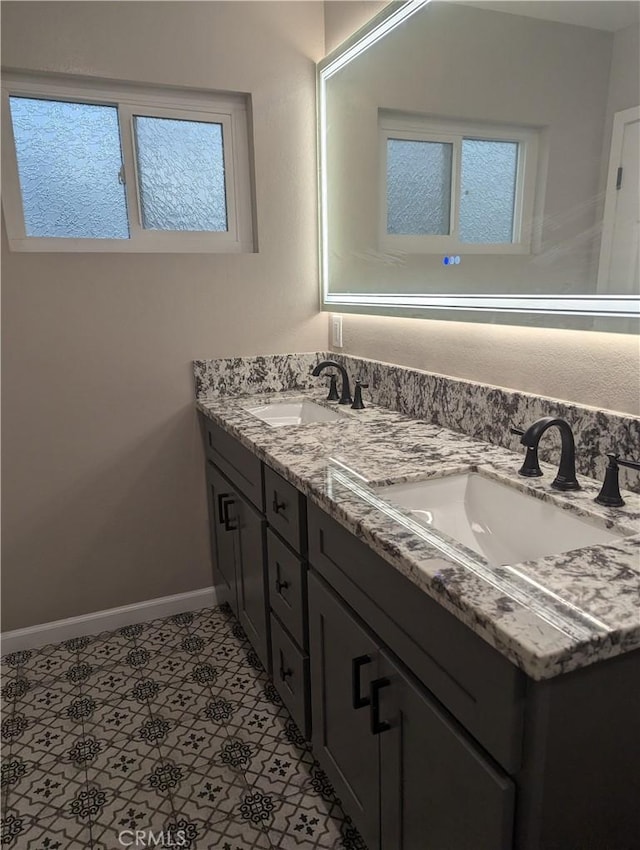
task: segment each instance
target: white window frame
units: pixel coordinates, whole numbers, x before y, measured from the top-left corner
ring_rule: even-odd
[[[238,253],[255,251],[247,102],[244,95],[223,95],[201,91],[134,86],[73,78],[51,77],[44,78],[7,74],[2,79],[2,202],[10,250],[42,252],[101,252],[134,253],[157,252]],[[130,239],[102,238],[30,237],[26,233],[9,100],[10,96],[18,96],[113,106],[117,107],[120,133]],[[136,115],[152,117],[222,124],[227,220],[228,231],[217,232],[153,230],[143,228],[135,146],[134,119]]]
[[[536,129],[501,125],[455,122],[428,118],[387,115],[379,111],[379,215],[378,236],[381,249],[408,254],[527,254],[532,252],[537,177],[538,169],[539,133]],[[387,144],[389,139],[429,142],[449,143],[453,145],[452,160],[449,235],[409,235],[391,234],[387,232]],[[508,243],[482,243],[461,241],[458,237],[459,219],[459,198],[461,178],[461,153],[463,139],[515,142],[519,144],[514,208],[513,242]]]

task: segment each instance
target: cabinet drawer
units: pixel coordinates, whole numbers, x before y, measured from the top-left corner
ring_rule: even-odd
[[[309,562],[394,653],[494,758],[511,773],[519,768],[521,761],[523,711],[526,678],[519,670],[430,597],[315,505],[309,503]]]
[[[206,455],[229,479],[260,511],[264,513],[264,505],[261,461],[235,438],[203,415],[205,445]]]
[[[307,655],[303,655],[290,638],[275,616],[271,615],[272,658],[274,683],[283,701],[303,735],[308,739],[310,735],[309,698],[309,660]]]
[[[306,649],[305,619],[306,577],[306,565],[269,529],[267,535],[269,594],[271,610],[276,614],[301,648]]]
[[[306,555],[307,539],[306,514],[306,501],[303,495],[292,485],[271,469],[265,466],[265,492],[266,514],[270,525],[298,552],[302,555]]]

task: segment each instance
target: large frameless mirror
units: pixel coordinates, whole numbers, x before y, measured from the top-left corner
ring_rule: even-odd
[[[568,2],[449,2],[412,0],[391,5],[319,65],[322,270],[323,307],[342,312],[371,312],[616,331],[637,331],[640,312],[639,248],[640,214],[640,3],[590,0]]]

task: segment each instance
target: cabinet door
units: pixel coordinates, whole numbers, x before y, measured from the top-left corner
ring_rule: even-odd
[[[234,498],[235,519],[237,527],[236,573],[237,577],[238,616],[255,650],[266,669],[270,668],[270,654],[268,644],[266,570],[265,548],[266,520],[246,499],[235,493]]]
[[[214,582],[218,599],[222,603],[228,603],[237,615],[238,609],[236,586],[235,548],[234,544],[235,530],[234,514],[237,497],[227,481],[211,463],[207,461],[207,474],[209,517],[214,571]]]
[[[308,581],[312,722],[312,738],[314,754],[326,772],[370,850],[376,850],[379,843],[379,764],[378,739],[370,730],[369,695],[370,682],[376,677],[379,657],[377,645],[346,608],[314,573],[310,573]]]
[[[508,850],[512,849],[514,792],[512,781],[490,762],[462,730],[424,691],[403,675],[383,652],[381,659],[378,696],[381,788],[382,850],[424,850],[427,846],[443,850]]]

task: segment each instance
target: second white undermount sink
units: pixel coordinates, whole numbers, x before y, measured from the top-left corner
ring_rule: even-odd
[[[474,472],[470,472],[417,482],[403,483],[376,488],[377,494],[391,504],[400,508],[421,525],[439,531],[478,554],[494,566],[515,564],[588,546],[608,543],[623,536],[622,532],[604,528],[553,504],[526,494],[515,488]]]
[[[326,422],[333,422],[343,419],[342,415],[328,408],[307,399],[301,400],[283,400],[246,408],[249,413],[273,427],[297,426],[301,425]]]

